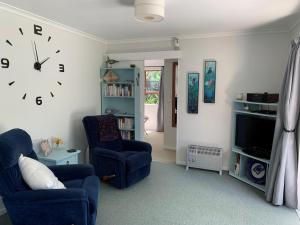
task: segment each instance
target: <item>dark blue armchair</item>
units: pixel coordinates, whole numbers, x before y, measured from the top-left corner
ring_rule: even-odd
[[[117,118],[112,115],[103,115],[101,116],[88,116],[83,119],[83,123],[85,128],[89,145],[90,161],[92,165],[94,165],[96,174],[101,178],[106,176],[110,177],[109,182],[112,185],[120,189],[128,187],[149,175],[152,158],[151,155],[152,148],[150,144],[144,142],[131,140],[123,140],[121,137],[117,122]],[[105,140],[110,133],[116,140],[110,141]],[[112,123],[107,125],[102,125],[107,120],[112,121]]]
[[[57,166],[49,167],[54,173],[65,185],[67,189],[57,190],[31,190],[23,180],[18,164],[18,159],[20,154],[37,160],[37,157],[32,148],[32,142],[30,136],[24,131],[20,129],[14,129],[0,135],[0,195],[2,196],[4,204],[11,220],[14,225],[94,225],[96,221],[97,209],[97,203],[99,187],[99,180],[97,176],[94,176],[94,168],[89,165],[79,165]]]

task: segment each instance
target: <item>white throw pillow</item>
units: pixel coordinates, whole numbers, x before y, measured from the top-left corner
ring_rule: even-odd
[[[18,164],[23,178],[29,187],[34,190],[49,189],[65,189],[65,188],[64,184],[60,182],[50,169],[43,164],[31,158],[27,157],[25,157],[21,154],[20,158],[19,156]]]

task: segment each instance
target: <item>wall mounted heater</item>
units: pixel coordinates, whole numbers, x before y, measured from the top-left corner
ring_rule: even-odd
[[[195,145],[188,145],[187,152],[187,163],[186,167],[187,171],[190,167],[209,170],[218,171],[221,176],[222,174],[222,152],[223,152],[221,148]]]

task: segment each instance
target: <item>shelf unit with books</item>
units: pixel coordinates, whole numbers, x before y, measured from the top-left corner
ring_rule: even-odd
[[[118,125],[123,139],[140,140],[140,127],[142,115],[141,117],[140,112],[140,72],[138,68],[101,68],[100,72],[101,94],[101,114],[108,114],[113,113],[118,119]],[[109,70],[110,70],[119,77],[117,81],[109,82],[105,81],[103,78]]]

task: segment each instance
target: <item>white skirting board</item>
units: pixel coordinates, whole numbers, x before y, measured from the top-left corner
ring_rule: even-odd
[[[296,212],[300,220],[300,210],[297,209]]]
[[[164,149],[176,151],[176,147],[174,146],[168,146],[164,145]]]

